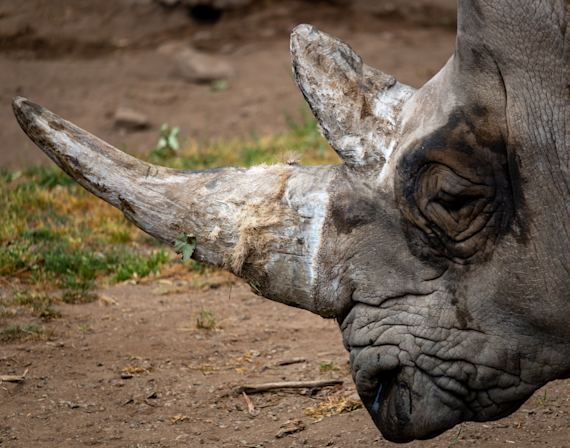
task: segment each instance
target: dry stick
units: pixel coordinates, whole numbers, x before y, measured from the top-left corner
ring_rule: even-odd
[[[17,263],[12,263],[10,264],[5,266],[1,268],[0,267],[0,272],[2,272],[7,269],[15,265]]]
[[[259,414],[259,412],[256,413],[255,407],[253,403],[250,398],[249,398],[245,392],[242,392],[243,395],[247,403],[248,407],[248,412],[251,416],[255,416]]]
[[[5,382],[21,382],[25,380],[25,377],[28,371],[28,369],[26,369],[22,375],[0,375],[0,383]]]
[[[4,277],[5,278],[11,278],[24,272],[30,269],[31,267],[32,266],[27,266],[25,267],[20,269],[14,272],[9,275]]]
[[[274,364],[277,366],[282,366],[294,364],[299,363],[303,363],[307,360],[304,358],[291,358],[293,359],[283,360]]]
[[[5,382],[20,382],[24,381],[25,378],[23,376],[15,375],[0,375],[0,383]]]
[[[264,392],[277,389],[288,389],[311,388],[317,388],[344,384],[342,380],[318,380],[316,381],[283,382],[271,383],[249,386],[243,386],[236,388],[237,393],[244,392],[251,394]]]

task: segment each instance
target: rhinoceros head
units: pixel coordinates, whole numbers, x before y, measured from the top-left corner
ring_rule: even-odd
[[[147,232],[172,246],[180,232],[196,234],[197,246],[193,258],[225,268],[247,280],[262,296],[339,320],[359,394],[374,421],[387,439],[398,442],[432,437],[464,420],[484,421],[500,418],[516,410],[539,386],[570,373],[570,172],[570,60],[566,32],[567,2],[495,1],[460,1],[456,52],[439,74],[417,91],[366,65],[348,45],[305,24],[292,32],[291,49],[296,80],[326,137],[345,163],[337,166],[303,167],[292,164],[186,172],[141,163],[23,98],[14,99],[14,111],[24,130],[56,163],[88,190],[121,209],[127,218]]]

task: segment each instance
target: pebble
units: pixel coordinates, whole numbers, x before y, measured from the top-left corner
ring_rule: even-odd
[[[150,123],[148,119],[145,115],[138,111],[128,107],[120,106],[115,112],[114,116],[114,120],[115,126],[124,129],[133,131],[146,129],[146,128],[150,127]]]
[[[121,373],[121,378],[124,379],[129,379],[133,378],[133,375],[126,373]]]
[[[235,77],[235,71],[230,63],[217,56],[206,54],[187,47],[175,51],[172,56],[175,66],[174,73],[186,81],[194,83],[207,83],[215,81],[231,79]]]

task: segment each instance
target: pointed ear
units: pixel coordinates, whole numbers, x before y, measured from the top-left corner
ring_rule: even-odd
[[[309,25],[300,25],[293,30],[291,37],[291,50],[293,67],[297,83],[330,144],[348,166],[358,170],[380,168],[397,143],[399,135],[399,117],[403,103],[411,97],[415,89],[399,83],[391,76],[364,64],[358,54],[346,43]]]

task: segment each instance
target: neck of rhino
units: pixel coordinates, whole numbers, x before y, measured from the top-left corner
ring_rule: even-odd
[[[327,317],[336,316],[338,307],[333,303],[325,303],[317,298],[315,293],[317,256],[321,247],[321,232],[329,201],[328,187],[341,166],[304,167],[294,164],[261,165],[246,169],[233,167],[198,171],[182,171],[148,164],[124,153],[50,112],[22,98],[14,100],[14,111],[21,126],[31,139],[60,167],[86,189],[122,211],[126,218],[148,234],[172,246],[181,233],[194,234],[197,242],[192,259],[229,270],[251,285],[252,291],[267,298],[314,312]]]

